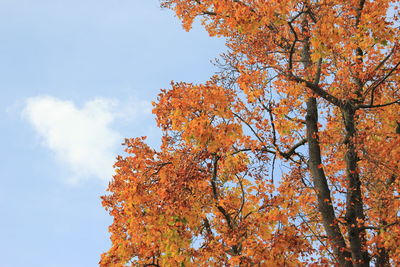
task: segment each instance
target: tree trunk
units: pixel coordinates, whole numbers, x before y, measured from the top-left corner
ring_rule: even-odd
[[[345,259],[352,257],[346,248],[346,244],[339,227],[331,202],[331,194],[324,171],[321,164],[322,164],[320,147],[318,139],[318,122],[317,101],[313,96],[307,99],[307,113],[306,117],[307,137],[309,152],[309,160],[308,164],[313,181],[314,186],[317,193],[318,203],[318,208],[321,214],[324,227],[329,240],[332,245],[337,262],[342,266],[353,266],[351,261]]]
[[[351,254],[348,252],[344,238],[340,230],[334,211],[331,200],[331,193],[329,187],[322,165],[322,159],[320,146],[318,138],[318,109],[316,97],[309,97],[306,103],[307,107],[306,120],[306,128],[309,158],[308,165],[312,178],[318,201],[318,209],[322,217],[323,224],[330,243],[333,248],[333,252],[336,260],[340,266],[353,266],[350,260]],[[304,68],[305,69],[309,68],[311,65],[310,47],[308,33],[308,22],[306,17],[304,17],[302,25],[302,32],[305,36],[303,47],[301,52],[301,56]],[[317,79],[313,82],[317,84],[319,79]]]
[[[347,227],[352,259],[355,266],[369,266],[369,256],[365,244],[365,230],[359,228],[359,224],[363,225],[365,218],[363,207],[361,188],[361,184],[358,167],[358,158],[354,142],[356,133],[355,120],[355,109],[350,101],[342,108],[346,133],[345,139],[346,151],[345,157],[347,182],[346,209],[346,215]]]

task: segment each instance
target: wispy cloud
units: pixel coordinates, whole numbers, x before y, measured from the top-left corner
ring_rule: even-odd
[[[137,121],[144,118],[143,117],[143,116],[147,116],[151,114],[153,108],[151,104],[149,101],[137,98],[138,97],[131,96],[126,99],[122,100],[123,101],[119,100],[117,104],[118,108],[116,108],[114,113],[116,117],[116,119],[121,119],[128,122],[132,122]]]
[[[111,124],[117,115],[113,111],[117,102],[107,99],[99,98],[86,102],[82,107],[78,107],[72,102],[48,96],[39,96],[27,99],[23,114],[42,138],[45,145],[53,152],[57,159],[69,169],[70,173],[70,177],[68,181],[72,183],[78,183],[85,179],[94,178],[106,181],[110,179],[113,171],[112,166],[116,156],[115,152],[122,140],[121,135],[115,130],[111,128]]]

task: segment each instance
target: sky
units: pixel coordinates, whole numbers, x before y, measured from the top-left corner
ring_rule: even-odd
[[[122,141],[127,137],[148,136],[148,143],[154,147],[158,147],[160,134],[151,112],[151,101],[156,100],[160,89],[169,87],[170,81],[205,82],[217,69],[209,62],[224,51],[224,43],[222,39],[211,38],[197,25],[189,34],[183,30],[178,20],[171,11],[160,8],[157,0],[0,0],[0,121],[1,125],[0,152],[0,211],[0,249],[2,257],[0,267],[84,267],[97,266],[101,254],[109,249],[110,243],[107,229],[113,220],[101,206],[100,196],[104,194],[113,172],[112,166],[117,155],[123,153]]]

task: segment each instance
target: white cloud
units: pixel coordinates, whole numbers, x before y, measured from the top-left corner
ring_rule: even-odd
[[[110,124],[116,118],[116,113],[112,111],[116,106],[116,102],[108,99],[98,98],[87,102],[80,108],[76,106],[73,102],[62,100],[48,96],[31,97],[27,100],[23,113],[25,117],[32,125],[37,132],[43,139],[44,143],[55,155],[58,160],[69,168],[71,176],[68,181],[72,183],[77,183],[89,178],[95,178],[105,181],[110,180],[113,172],[112,168],[116,155],[115,151],[119,148],[122,139],[119,133],[111,128]]]

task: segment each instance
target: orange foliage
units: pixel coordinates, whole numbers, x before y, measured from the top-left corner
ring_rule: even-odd
[[[159,151],[146,146],[143,138],[127,139],[125,144],[128,157],[119,157],[115,165],[116,174],[108,189],[112,194],[103,197],[103,205],[115,219],[110,228],[112,245],[110,250],[102,255],[100,266],[121,266],[142,264],[149,266],[289,266],[312,265],[368,266],[373,263],[377,266],[400,265],[400,195],[400,133],[400,79],[399,22],[398,1],[338,0],[163,0],[163,6],[173,9],[187,31],[198,17],[211,36],[224,36],[229,50],[219,61],[222,71],[204,84],[173,83],[172,88],[161,92],[153,110],[163,134],[162,146]]]

